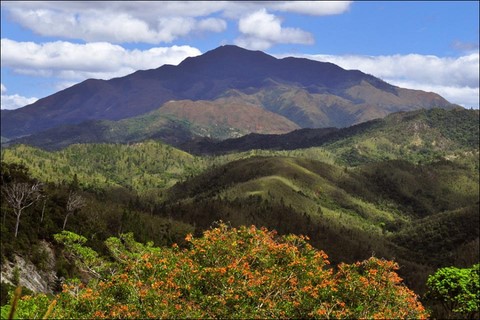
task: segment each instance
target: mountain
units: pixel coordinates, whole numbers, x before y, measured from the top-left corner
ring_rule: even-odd
[[[299,128],[295,123],[279,115],[251,104],[234,102],[227,99],[219,99],[212,101],[202,100],[198,101],[184,100],[167,102],[163,107],[142,115],[117,121],[107,120],[88,120],[76,125],[62,125],[34,134],[12,140],[1,141],[4,145],[15,144],[26,144],[39,147],[48,150],[57,150],[78,143],[126,143],[137,142],[152,139],[159,139],[164,142],[175,146],[183,144],[201,137],[206,137],[220,140],[244,135],[251,132],[260,133],[285,133]],[[231,114],[231,108],[235,108],[235,113]]]
[[[197,139],[183,143],[179,147],[188,152],[196,154],[222,154],[234,152],[240,152],[254,149],[275,150],[290,150],[315,147],[322,147],[337,155],[337,160],[348,165],[356,165],[369,162],[390,159],[407,159],[414,162],[444,158],[450,159],[477,155],[479,138],[479,111],[460,108],[449,110],[435,109],[393,113],[384,118],[369,121],[346,128],[301,129],[289,133],[273,135],[249,134],[239,138],[216,141],[209,139]]]
[[[51,95],[25,107],[1,114],[1,136],[9,139],[33,134],[61,125],[79,124],[87,120],[119,120],[134,117],[165,107],[169,101],[190,100],[190,106],[179,111],[169,103],[166,108],[184,120],[199,117],[192,114],[197,110],[194,102],[227,99],[229,103],[223,106],[226,118],[235,117],[238,105],[258,106],[255,110],[249,110],[251,117],[262,116],[262,109],[276,114],[291,122],[287,126],[310,127],[343,127],[375,118],[381,118],[392,112],[436,107],[449,108],[454,106],[437,94],[399,88],[358,70],[345,70],[333,64],[292,57],[279,59],[259,51],[252,51],[229,45],[220,47],[197,57],[187,58],[177,66],[165,65],[156,69],[139,71],[123,77],[106,80],[90,79]],[[251,128],[242,127],[239,132],[254,132]],[[231,124],[229,120],[223,122]],[[216,124],[217,119],[211,122]]]
[[[229,162],[253,156],[278,156],[310,159],[344,167],[353,167],[381,162],[387,160],[406,160],[416,164],[443,161],[453,161],[478,172],[479,110],[456,109],[452,110],[432,109],[395,113],[386,117],[346,128],[302,129],[283,135],[266,135],[252,134],[236,139],[213,142],[201,139],[198,146],[188,143],[207,152],[208,157],[192,156],[185,147],[182,151],[158,141],[148,141],[120,144],[116,140],[109,144],[75,144],[54,152],[48,152],[20,144],[2,149],[2,160],[9,162],[26,162],[33,173],[43,180],[50,180],[60,172],[72,178],[75,173],[89,185],[95,184],[120,186],[130,190],[138,191],[157,188],[185,179],[194,173],[198,174],[211,165],[223,165]],[[162,126],[164,118],[140,118],[133,124],[131,119],[121,120],[130,122],[131,127],[116,127],[106,124],[104,132],[91,132],[92,140],[98,134],[106,136],[110,131],[117,137],[116,131],[122,132],[124,136],[133,139],[140,128],[147,127],[154,128],[157,122]],[[176,122],[171,122],[171,131],[180,132],[182,127],[175,127]],[[78,132],[73,131],[72,138]]]

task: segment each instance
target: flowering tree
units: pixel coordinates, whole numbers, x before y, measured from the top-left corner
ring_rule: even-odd
[[[106,243],[116,264],[116,272],[102,272],[87,285],[72,281],[64,285],[63,292],[56,296],[56,304],[50,315],[55,318],[229,318],[423,318],[428,316],[414,293],[404,286],[395,271],[398,267],[395,263],[374,258],[351,265],[341,264],[336,272],[329,264],[327,255],[309,245],[306,237],[291,235],[280,237],[271,231],[254,227],[229,228],[221,223],[217,228],[209,230],[200,238],[187,237],[190,247],[182,250],[175,245],[171,248],[157,248],[135,242],[131,234],[124,235],[120,238],[109,238]],[[41,316],[49,304],[43,295],[19,301],[18,316],[31,318]],[[27,312],[21,307],[37,299],[44,308],[37,313]]]

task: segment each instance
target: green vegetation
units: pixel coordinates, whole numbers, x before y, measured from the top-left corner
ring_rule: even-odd
[[[216,221],[224,220],[237,229],[250,224],[276,230],[280,235],[301,234],[309,237],[311,245],[329,252],[332,265],[336,267],[343,263],[355,265],[356,261],[368,261],[372,255],[397,262],[401,268],[397,271],[409,288],[422,295],[427,291],[426,280],[436,269],[453,265],[462,268],[479,263],[479,201],[478,120],[475,129],[470,125],[478,112],[458,110],[429,110],[393,115],[351,135],[339,136],[324,146],[285,151],[257,150],[213,156],[195,156],[157,141],[146,141],[127,145],[117,144],[76,144],[59,151],[51,152],[22,145],[2,149],[1,180],[3,189],[15,183],[40,184],[41,198],[23,211],[19,220],[18,237],[14,237],[17,223],[14,207],[5,200],[6,195],[2,193],[1,253],[2,263],[13,260],[15,254],[27,257],[40,268],[47,264],[39,240],[55,243],[54,235],[65,229],[54,248],[57,256],[55,270],[58,277],[79,278],[83,287],[91,280],[91,289],[100,290],[97,282],[115,261],[105,240],[131,231],[141,243],[153,242],[147,251],[168,253],[173,242],[185,249],[185,235],[189,233],[199,236]],[[51,303],[51,298],[44,297],[20,302],[35,307],[41,317]],[[68,211],[69,198],[74,194],[85,200],[81,210]],[[453,315],[435,307],[433,300],[426,300],[432,309],[432,315],[440,318]],[[6,292],[13,288],[2,285],[2,303],[6,302]],[[252,309],[238,309],[238,315],[252,315]],[[177,316],[171,305],[165,308],[166,315]],[[85,247],[91,247],[87,260],[81,258]],[[204,303],[199,300],[188,300],[191,306]],[[221,314],[231,309],[219,309],[209,314]],[[127,292],[137,292],[135,287],[125,287]],[[108,310],[98,301],[98,310]],[[90,310],[76,315],[87,317]],[[118,293],[109,292],[107,300]],[[56,294],[59,289],[57,284],[52,289]]]
[[[355,165],[392,159],[399,159],[417,163],[422,163],[436,161],[443,159],[451,160],[456,159],[461,161],[465,159],[464,163],[474,162],[478,170],[479,110],[453,109],[455,110],[431,109],[396,113],[389,115],[379,122],[375,122],[367,130],[345,137],[341,136],[337,141],[327,142],[324,146],[327,150],[336,154],[340,163],[348,165]]]
[[[148,141],[130,145],[112,144],[83,144],[73,145],[63,150],[55,152],[49,152],[22,145],[2,150],[2,160],[9,163],[22,163],[26,165],[33,176],[43,181],[50,181],[58,183],[64,180],[70,182],[76,177],[81,187],[86,188],[99,189],[120,187],[143,192],[150,190],[165,189],[179,181],[196,174],[206,167],[205,160],[191,155],[160,142]]]
[[[2,214],[1,229],[2,236],[1,251],[2,265],[6,260],[13,261],[14,254],[29,258],[39,268],[44,270],[46,263],[40,240],[54,241],[53,235],[63,230],[69,196],[73,189],[85,199],[85,207],[70,218],[66,228],[83,236],[88,240],[88,244],[101,252],[105,251],[103,241],[110,236],[125,232],[135,232],[142,242],[152,241],[157,245],[170,245],[174,243],[183,243],[183,239],[186,233],[193,231],[193,227],[175,220],[153,216],[147,211],[142,211],[135,208],[136,199],[133,195],[112,189],[101,193],[78,189],[78,185],[74,183],[63,183],[55,184],[50,182],[42,184],[41,191],[42,199],[26,209],[21,217],[18,233],[18,237],[14,237],[16,229],[16,216],[2,193],[1,210]],[[1,162],[1,179],[3,187],[19,182],[33,184],[37,181],[31,177],[25,166],[16,164],[8,164]],[[68,277],[77,273],[68,262],[60,257],[54,270],[58,276]]]
[[[438,269],[434,274],[428,277],[427,284],[429,290],[426,295],[431,299],[440,301],[443,306],[450,316],[473,319],[478,318],[479,312],[480,290],[480,264],[476,264],[469,268],[465,268],[447,267]]]
[[[81,245],[83,238],[70,232],[55,236],[64,243],[67,251],[77,254],[79,259],[96,276],[85,287],[75,280],[63,285],[63,291],[50,299],[42,295],[20,299],[16,313],[20,318],[38,318],[52,306],[49,316],[56,318],[254,318],[421,318],[428,315],[414,293],[402,284],[401,280],[395,272],[399,266],[392,262],[373,258],[350,265],[341,264],[336,271],[328,267],[327,255],[309,245],[305,238],[293,235],[279,237],[273,232],[253,227],[229,228],[221,223],[217,228],[205,232],[203,237],[196,239],[187,234],[188,247],[182,250],[175,246],[171,248],[159,248],[135,242],[131,234],[122,235],[118,238],[109,238],[106,242],[112,262],[101,261],[94,251]],[[10,311],[10,304],[2,307],[2,316]]]

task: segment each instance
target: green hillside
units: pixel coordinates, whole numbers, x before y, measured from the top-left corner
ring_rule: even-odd
[[[36,204],[22,219],[18,241],[12,235],[15,220],[10,207],[2,201],[2,209],[5,214],[1,231],[8,236],[3,240],[2,259],[10,259],[16,249],[34,257],[39,239],[52,240],[52,235],[61,230],[68,195],[71,190],[78,190],[88,201],[88,205],[69,220],[68,229],[88,237],[89,244],[100,252],[105,251],[101,241],[125,231],[132,231],[141,242],[153,241],[157,245],[170,245],[174,242],[182,242],[187,231],[199,235],[219,219],[232,226],[251,225],[264,226],[281,234],[302,234],[310,237],[312,245],[328,251],[333,265],[343,262],[351,263],[374,256],[394,260],[400,263],[399,274],[405,279],[405,283],[419,294],[424,294],[426,277],[440,267],[452,265],[466,268],[479,260],[479,214],[478,112],[465,110],[432,110],[395,114],[362,129],[337,130],[329,141],[321,146],[292,150],[256,150],[212,156],[195,156],[157,141],[149,141],[127,144],[75,144],[58,151],[51,152],[23,145],[17,145],[2,149],[2,183],[11,183],[8,173],[12,163],[23,164],[28,170],[28,175],[45,183],[47,196],[44,205]],[[62,261],[62,275],[75,276],[75,269]],[[40,224],[39,216],[45,213],[46,219]]]
[[[469,168],[448,161],[422,165],[416,165],[403,161],[389,161],[348,169],[312,160],[286,157],[255,157],[228,163],[170,188],[169,200],[155,211],[161,215],[170,216],[187,223],[194,224],[200,229],[208,227],[212,222],[221,219],[235,226],[253,224],[275,229],[282,233],[298,233],[308,235],[316,246],[332,252],[331,257],[334,263],[364,259],[371,254],[400,261],[404,268],[401,273],[409,284],[421,292],[427,275],[435,267],[458,263],[474,263],[478,255],[464,249],[472,248],[478,252],[478,173]]]
[[[416,163],[423,162],[429,162],[441,159],[453,160],[453,159],[470,161],[475,159],[478,167],[479,119],[479,111],[462,109],[446,110],[438,109],[396,113],[388,116],[381,121],[376,122],[365,131],[336,137],[322,145],[326,149],[335,153],[338,157],[339,162],[350,165],[356,165],[371,162],[392,159],[401,159]]]
[[[127,189],[144,192],[150,189],[164,189],[187,177],[199,173],[206,165],[206,161],[160,142],[148,141],[128,145],[118,144],[76,144],[60,151],[50,152],[28,146],[18,145],[2,150],[2,161],[9,163],[23,163],[27,166],[34,177],[43,181],[61,182],[62,180],[71,181],[75,175],[82,187],[89,188],[123,187]]]

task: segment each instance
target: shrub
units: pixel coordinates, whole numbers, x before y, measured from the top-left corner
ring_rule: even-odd
[[[143,245],[134,241],[132,234],[108,239],[106,243],[115,262],[109,270],[104,268],[98,271],[100,278],[95,278],[87,285],[71,281],[64,284],[62,293],[56,296],[57,303],[50,316],[56,318],[277,318],[420,318],[428,316],[414,293],[404,286],[395,271],[399,267],[393,262],[372,258],[352,265],[341,264],[336,272],[330,267],[326,253],[313,248],[305,237],[291,235],[279,237],[275,232],[251,227],[230,228],[222,224],[205,232],[199,239],[188,235],[186,239],[190,244],[188,248],[182,249],[175,245],[171,248],[157,248],[149,244]],[[19,310],[23,308],[23,299],[19,304]],[[43,307],[48,304],[41,300]],[[41,299],[34,297],[27,300]]]
[[[471,318],[478,318],[480,295],[480,263],[468,268],[445,267],[437,270],[434,274],[429,276],[427,280],[427,286],[429,290],[426,295],[433,300],[439,301],[447,312],[449,316]]]

